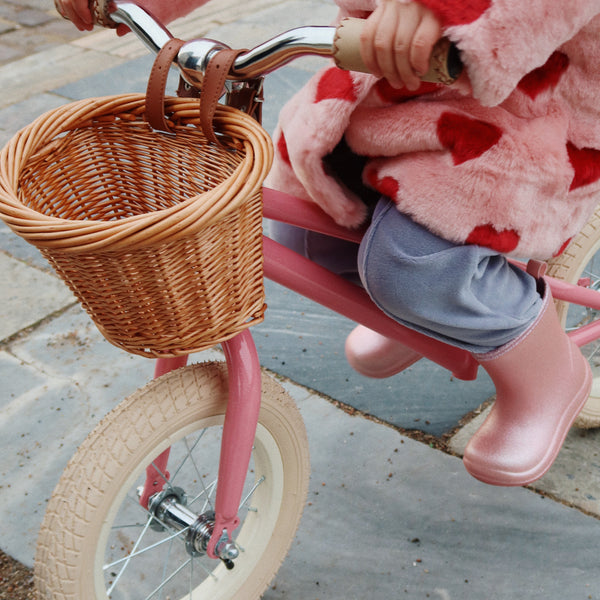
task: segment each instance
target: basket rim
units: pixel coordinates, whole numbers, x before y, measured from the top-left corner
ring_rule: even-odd
[[[136,93],[106,96],[72,102],[44,113],[13,136],[0,153],[0,217],[19,235],[38,247],[71,252],[129,249],[172,240],[192,234],[224,217],[239,206],[247,198],[259,192],[272,163],[273,153],[272,141],[264,129],[247,114],[231,107],[218,105],[215,115],[215,130],[244,145],[245,155],[229,178],[207,191],[190,197],[173,206],[140,215],[135,215],[116,220],[72,220],[43,214],[22,204],[17,195],[20,176],[28,161],[44,152],[52,152],[51,145],[56,136],[79,128],[92,126],[106,117],[141,122],[145,106],[145,95]],[[187,124],[199,124],[198,99],[167,97],[165,107]]]

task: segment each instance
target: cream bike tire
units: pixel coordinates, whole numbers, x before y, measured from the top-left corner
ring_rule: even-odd
[[[151,599],[241,600],[259,598],[274,576],[287,553],[299,523],[308,490],[309,463],[306,433],[299,411],[284,389],[269,376],[263,373],[260,417],[240,515],[241,523],[233,535],[240,554],[231,571],[220,561],[205,556],[191,556],[183,539],[139,505],[139,487],[144,481],[146,467],[166,448],[172,447],[169,461],[170,487],[184,486],[187,507],[195,513],[207,512],[214,498],[222,426],[227,399],[227,369],[223,363],[203,363],[169,373],[134,393],[106,416],[82,444],[67,467],[50,500],[39,536],[35,568],[36,587],[42,599],[62,600]]]
[[[582,278],[589,278],[589,286],[593,289],[600,290],[600,207],[598,207],[579,234],[570,243],[563,253],[549,261],[547,274],[575,285]],[[581,348],[583,354],[590,363],[594,377],[590,395],[587,401],[575,422],[575,426],[582,428],[594,428],[600,426],[600,339],[586,345]],[[559,318],[564,328],[568,331],[578,328],[600,318],[600,312],[590,309],[573,305],[564,301],[555,301]]]

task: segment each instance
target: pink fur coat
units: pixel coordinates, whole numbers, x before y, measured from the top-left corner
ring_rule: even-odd
[[[600,0],[419,0],[440,16],[446,34],[459,48],[467,73],[451,88],[424,83],[416,94],[395,89],[370,75],[346,72],[331,66],[320,71],[282,110],[276,135],[277,159],[266,184],[316,202],[341,225],[356,228],[365,220],[365,205],[327,172],[322,161],[344,136],[352,151],[369,158],[363,174],[363,182],[393,199],[398,209],[446,239],[459,243],[476,243],[513,256],[547,258],[558,253],[582,227],[600,198],[600,45]],[[337,0],[341,16],[367,16],[379,0]]]

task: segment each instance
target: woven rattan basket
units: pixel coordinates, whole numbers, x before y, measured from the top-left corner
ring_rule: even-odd
[[[39,248],[84,306],[105,337],[119,347],[136,354],[159,357],[179,355],[201,350],[226,340],[263,318],[264,296],[262,273],[262,220],[261,187],[273,157],[269,137],[252,118],[234,109],[218,106],[213,123],[223,145],[209,143],[198,126],[198,100],[166,98],[165,111],[176,136],[154,132],[143,120],[145,95],[129,94],[76,102],[46,113],[15,135],[0,154],[0,217],[19,235]]]

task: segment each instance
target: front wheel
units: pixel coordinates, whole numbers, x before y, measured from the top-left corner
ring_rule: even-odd
[[[582,278],[591,289],[600,290],[600,207],[598,207],[579,234],[572,241],[563,253],[549,262],[548,275],[564,280],[572,284],[577,284]],[[575,422],[576,426],[582,428],[591,428],[600,427],[600,340],[596,340],[580,348],[583,354],[590,364],[593,375],[593,383],[589,398]],[[599,311],[561,301],[556,302],[559,319],[567,332],[588,324],[600,317]]]
[[[51,600],[98,600],[155,599],[238,600],[259,598],[283,561],[297,528],[306,498],[309,473],[308,448],[304,424],[296,407],[283,388],[267,375],[263,375],[260,417],[240,512],[241,524],[233,534],[239,555],[232,570],[186,544],[188,529],[177,530],[140,506],[138,490],[145,480],[145,467],[170,446],[168,489],[176,490],[178,501],[195,515],[211,515],[215,495],[221,433],[227,400],[227,370],[222,362],[189,366],[165,375],[132,395],[103,419],[78,450],[67,467],[49,503],[39,537],[35,568],[36,587],[41,598]]]

